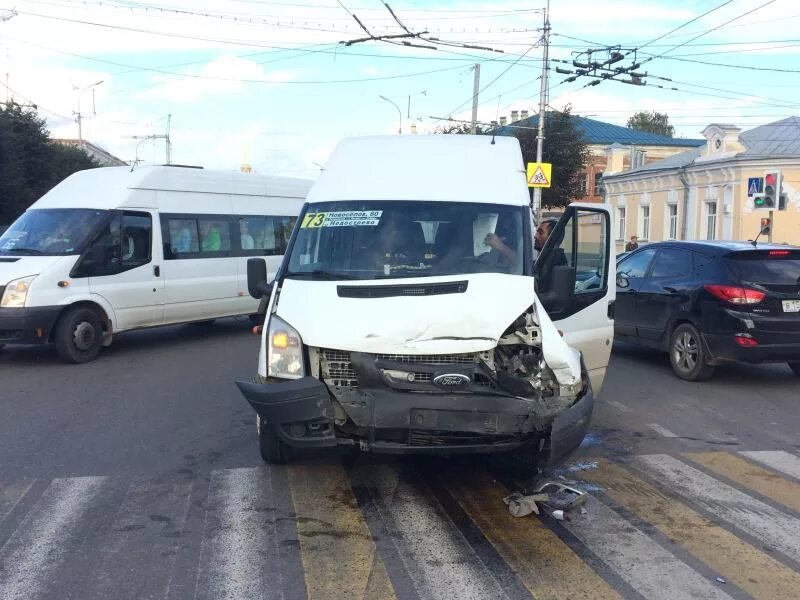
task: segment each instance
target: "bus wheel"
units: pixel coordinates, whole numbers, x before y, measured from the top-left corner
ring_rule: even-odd
[[[101,319],[97,312],[89,308],[83,307],[75,307],[66,311],[58,321],[55,332],[55,341],[57,353],[64,361],[74,363],[85,363],[94,360],[100,352],[103,336]]]

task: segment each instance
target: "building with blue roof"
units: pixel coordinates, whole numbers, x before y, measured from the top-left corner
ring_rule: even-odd
[[[602,176],[611,166],[616,171],[646,165],[672,156],[690,149],[705,145],[706,139],[673,138],[641,131],[577,115],[572,115],[574,125],[588,147],[590,155],[582,181],[583,196],[574,200],[602,202]],[[502,118],[496,131],[498,135],[512,135],[516,127],[538,128],[538,115],[527,116],[527,111],[511,111],[511,122],[507,124]],[[545,139],[547,134],[546,128],[548,120],[546,116],[545,125]]]

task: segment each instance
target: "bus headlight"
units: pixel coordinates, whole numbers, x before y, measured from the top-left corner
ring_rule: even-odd
[[[0,307],[7,308],[21,308],[25,306],[29,289],[32,282],[36,276],[31,276],[14,280],[8,283],[0,301]]]
[[[277,316],[273,315],[270,319],[267,335],[268,339],[267,370],[268,376],[277,378],[298,379],[303,377],[305,373],[302,339],[297,331]]]

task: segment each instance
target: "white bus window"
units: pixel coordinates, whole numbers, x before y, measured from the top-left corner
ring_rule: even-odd
[[[174,254],[185,253],[194,253],[199,252],[199,236],[197,222],[195,219],[169,219],[169,228],[171,248]]]
[[[229,251],[231,246],[230,239],[230,225],[227,220],[204,218],[199,218],[200,238],[200,250],[202,253],[213,252],[225,252]]]

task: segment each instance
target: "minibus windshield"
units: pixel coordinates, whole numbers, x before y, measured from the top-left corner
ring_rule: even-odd
[[[288,263],[286,276],[326,279],[370,279],[401,278],[476,273],[523,274],[524,250],[523,206],[458,202],[426,201],[340,201],[310,204],[302,217]]]
[[[26,212],[16,220],[0,238],[0,255],[61,255],[80,254],[83,250],[102,219],[107,215],[109,211],[90,209],[34,209]]]

